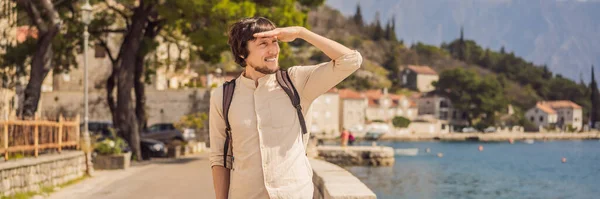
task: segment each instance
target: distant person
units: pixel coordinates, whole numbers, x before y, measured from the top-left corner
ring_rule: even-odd
[[[340,135],[341,141],[341,146],[343,147],[347,146],[350,136],[350,132],[344,128],[341,133],[341,137]]]
[[[221,199],[231,198],[235,199],[292,198],[308,199],[313,197],[312,169],[305,154],[308,137],[304,116],[314,100],[360,68],[362,60],[361,54],[334,41],[316,34],[302,27],[290,27],[278,28],[268,19],[261,17],[243,19],[234,24],[229,31],[229,44],[236,63],[244,68],[243,74],[214,90],[210,98],[209,129],[211,150],[210,159],[216,198]],[[303,39],[327,55],[332,61],[315,65],[303,66],[294,66],[285,71],[280,69],[278,61],[280,53],[279,42],[291,42],[298,38]]]
[[[354,146],[355,139],[356,141],[355,137],[352,132],[349,132],[349,135],[348,144],[352,146],[353,144]]]

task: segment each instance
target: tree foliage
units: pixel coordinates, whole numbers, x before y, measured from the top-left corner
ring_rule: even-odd
[[[410,120],[404,117],[400,116],[397,116],[392,119],[392,121],[393,125],[398,128],[405,128],[409,126],[411,122]]]
[[[472,126],[474,119],[484,119],[485,122],[489,124],[494,124],[496,119],[495,118],[496,113],[503,113],[508,105],[504,95],[503,90],[501,85],[495,77],[491,75],[481,77],[472,70],[467,70],[460,68],[451,70],[447,70],[440,75],[439,81],[435,83],[436,89],[440,92],[444,93],[452,102],[454,108],[467,113],[467,119]]]

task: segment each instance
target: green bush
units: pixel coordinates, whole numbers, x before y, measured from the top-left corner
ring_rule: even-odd
[[[404,117],[398,116],[397,116],[393,118],[392,122],[395,127],[400,128],[404,128],[408,127],[411,122],[410,120]]]
[[[95,147],[94,147],[98,154],[103,155],[114,155],[121,154],[122,152],[122,146],[126,145],[125,144],[125,141],[121,138],[118,137],[114,139],[108,139],[108,138],[100,142],[95,143]]]

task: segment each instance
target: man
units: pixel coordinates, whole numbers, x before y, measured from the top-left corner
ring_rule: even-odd
[[[275,73],[280,69],[278,62],[280,49],[277,41],[290,42],[298,38],[303,39],[317,48],[333,60],[329,62],[311,66],[292,66],[288,71],[291,80],[299,95],[302,114],[306,115],[313,100],[333,87],[358,69],[362,61],[360,54],[334,41],[316,34],[302,27],[294,27],[276,28],[274,24],[266,18],[258,17],[244,19],[234,24],[229,33],[229,43],[236,62],[246,69],[235,81],[236,85],[227,117],[231,127],[231,142],[228,155],[224,156],[226,135],[226,126],[223,110],[223,87],[216,88],[211,96],[209,121],[211,153],[210,158],[215,192],[218,199],[233,198],[313,198],[312,170],[305,151],[308,135],[300,136],[302,131],[296,110],[289,98],[276,80]]]

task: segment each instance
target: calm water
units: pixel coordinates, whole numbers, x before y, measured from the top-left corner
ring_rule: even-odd
[[[394,148],[419,148],[419,155],[414,157],[396,156],[394,167],[347,167],[349,171],[355,175],[377,194],[379,199],[396,198],[600,198],[600,141],[557,141],[547,142],[537,141],[531,145],[519,141],[514,144],[504,143],[454,142],[414,142],[410,143],[396,142],[378,142],[379,145],[390,146]],[[478,151],[478,145],[484,145],[483,152]],[[561,163],[561,157],[567,157],[567,163]],[[438,158],[436,154],[440,152],[444,154],[442,158]],[[430,148],[432,153],[426,153],[425,148]],[[370,142],[358,144],[370,145]]]

